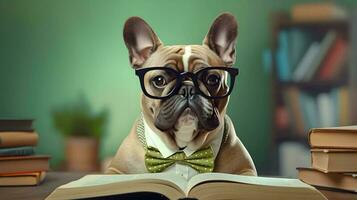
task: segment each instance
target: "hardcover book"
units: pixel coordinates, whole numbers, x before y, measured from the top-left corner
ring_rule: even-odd
[[[0,131],[33,131],[33,120],[31,119],[0,119]]]
[[[28,173],[20,173],[10,174],[0,175],[0,186],[24,186],[39,185],[44,179],[46,175],[46,172],[32,172]]]
[[[331,172],[357,172],[357,150],[347,149],[312,149],[311,151],[312,163],[312,167],[326,173]]]
[[[337,189],[347,190],[348,191],[357,193],[357,174],[349,173],[326,173],[310,168],[298,168],[298,175],[299,179],[306,183],[311,185],[330,188]]]
[[[338,148],[353,149],[357,149],[357,126],[343,126],[341,127],[319,128],[311,129],[309,135],[309,142],[311,147],[314,148]]]
[[[302,182],[296,179],[270,178],[235,175],[219,173],[205,173],[196,175],[188,181],[184,177],[170,173],[154,173],[152,174],[120,175],[88,175],[76,181],[60,186],[45,199],[49,200],[70,199],[116,196],[146,192],[160,194],[170,199],[175,199],[188,198],[204,200],[209,199],[264,199],[268,200],[283,199],[295,200],[299,199],[320,200],[326,199],[322,194],[313,187]]]
[[[34,153],[34,147],[30,146],[24,146],[20,147],[4,148],[0,148],[0,157],[5,156],[24,156],[33,155]]]
[[[42,171],[48,171],[49,169],[49,156],[39,155],[35,155],[31,156],[16,156],[0,157],[0,175],[8,174],[13,173],[35,172]]]
[[[0,132],[0,148],[9,147],[28,146],[36,146],[38,141],[38,134],[35,132],[11,132],[5,131],[7,132]]]

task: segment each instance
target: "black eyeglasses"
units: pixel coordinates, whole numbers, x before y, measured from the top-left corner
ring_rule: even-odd
[[[194,91],[199,94],[206,98],[211,99],[217,99],[226,97],[231,94],[232,90],[234,86],[235,78],[239,72],[239,68],[223,67],[209,67],[203,68],[193,73],[191,72],[179,72],[171,68],[167,67],[148,67],[150,68],[137,69],[135,72],[140,80],[142,90],[146,96],[156,99],[164,99],[172,97],[174,95],[178,94],[183,82],[187,80],[187,79],[191,79],[194,85],[195,90]]]

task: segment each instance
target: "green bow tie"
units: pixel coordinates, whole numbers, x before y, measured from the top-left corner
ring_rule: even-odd
[[[161,172],[176,162],[187,165],[191,167],[200,173],[213,172],[214,164],[213,152],[210,146],[204,149],[198,150],[188,157],[181,151],[176,153],[172,155],[167,158],[164,158],[158,149],[149,146],[145,155],[145,164],[148,171],[152,173]]]

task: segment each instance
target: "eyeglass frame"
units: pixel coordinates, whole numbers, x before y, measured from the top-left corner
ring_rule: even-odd
[[[182,83],[185,77],[187,77],[191,78],[192,82],[194,83],[195,91],[204,97],[208,99],[219,99],[224,98],[230,95],[233,90],[234,85],[236,76],[239,74],[239,68],[227,67],[223,67],[215,66],[202,68],[195,72],[179,72],[176,70],[165,66],[163,67],[149,67],[135,70],[135,74],[138,76],[143,93],[150,98],[157,99],[166,99],[178,94],[179,89],[182,87]],[[227,71],[230,75],[230,84],[228,93],[222,96],[209,96],[202,92],[200,88],[199,89],[198,78],[198,74],[199,74],[206,71],[213,70],[216,69]],[[176,82],[174,88],[167,96],[159,97],[151,95],[146,91],[144,80],[145,75],[148,71],[152,71],[153,70],[167,70],[173,72],[176,76]]]

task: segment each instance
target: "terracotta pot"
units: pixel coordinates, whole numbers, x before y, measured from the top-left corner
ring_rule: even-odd
[[[98,149],[99,144],[98,139],[87,137],[69,137],[66,141],[66,166],[67,170],[72,171],[97,171],[98,169]]]

